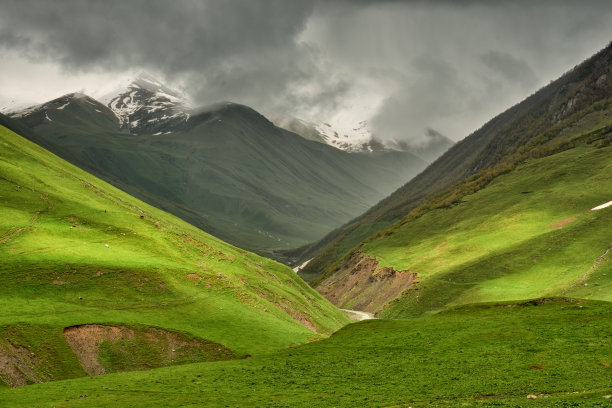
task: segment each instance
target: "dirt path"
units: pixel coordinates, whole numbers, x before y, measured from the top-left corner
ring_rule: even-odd
[[[339,309],[350,314],[349,319],[355,321],[360,321],[365,320],[376,319],[376,317],[371,313],[361,311],[346,309]]]
[[[568,292],[572,289],[586,281],[589,277],[599,266],[608,253],[612,250],[612,246],[611,246],[600,256],[596,259],[593,265],[586,272],[580,279],[580,280],[573,284],[562,292],[564,294]]]

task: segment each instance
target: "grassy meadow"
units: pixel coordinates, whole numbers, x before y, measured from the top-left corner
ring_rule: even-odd
[[[174,217],[150,206],[93,177],[6,129],[0,128],[0,261],[0,277],[3,287],[0,297],[0,330],[6,331],[17,344],[40,350],[40,359],[46,361],[62,360],[54,351],[63,340],[62,331],[65,327],[90,323],[146,325],[182,332],[226,346],[238,356],[266,353],[289,345],[326,337],[348,321],[344,315],[309,287],[286,266],[229,245]],[[74,362],[70,360],[57,376],[39,373],[41,378],[66,378],[83,372]],[[49,340],[36,339],[36,331]]]
[[[348,325],[325,340],[243,360],[193,364],[40,384],[0,392],[0,399],[5,407],[104,407],[109,405],[132,407],[238,406],[253,407],[601,407],[610,406],[610,400],[603,397],[611,395],[612,333],[609,322],[612,317],[612,309],[609,302],[559,299],[550,299],[517,304],[488,304],[464,306],[432,316],[403,320],[372,320]]]

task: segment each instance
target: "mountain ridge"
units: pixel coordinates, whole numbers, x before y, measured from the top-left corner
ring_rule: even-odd
[[[276,126],[261,114],[247,106],[226,102],[190,110],[183,116],[174,116],[175,105],[143,106],[132,113],[129,130],[116,116],[112,109],[93,99],[71,96],[63,97],[24,112],[12,114],[13,120],[28,128],[25,136],[48,147],[55,153],[88,170],[141,199],[173,213],[201,228],[235,244],[272,255],[278,250],[313,240],[368,207],[425,166],[424,161],[408,152],[347,153],[333,147],[310,141]]]
[[[514,167],[513,160],[527,160],[531,148],[536,154],[546,154],[540,146],[549,146],[565,139],[562,130],[576,120],[575,115],[584,116],[605,108],[612,81],[612,42],[600,51],[562,76],[489,121],[466,138],[460,141],[417,176],[361,215],[335,230],[319,241],[286,253],[298,263],[314,258],[301,273],[309,280],[327,272],[355,246],[363,240],[408,215],[411,211],[426,212],[430,208],[450,205],[462,196],[461,189],[466,187],[470,191],[483,185],[506,166]],[[480,173],[480,177],[469,186],[452,188],[457,182],[464,182]],[[505,164],[504,157],[509,159]]]

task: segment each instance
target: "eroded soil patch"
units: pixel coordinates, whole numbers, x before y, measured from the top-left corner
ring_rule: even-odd
[[[33,367],[37,364],[36,357],[27,347],[13,345],[10,340],[5,340],[0,346],[0,378],[11,387],[16,387],[43,381],[34,370]]]
[[[390,267],[380,267],[378,261],[361,253],[354,253],[344,264],[341,271],[322,281],[315,289],[334,304],[341,307],[374,313],[378,311],[389,301],[396,298],[416,281],[417,274],[407,270],[397,271]]]
[[[86,372],[93,376],[113,372],[150,369],[164,366],[189,363],[193,362],[227,360],[237,358],[231,350],[220,344],[202,339],[191,337],[186,334],[152,327],[136,326],[87,324],[69,327],[64,330],[64,336]]]

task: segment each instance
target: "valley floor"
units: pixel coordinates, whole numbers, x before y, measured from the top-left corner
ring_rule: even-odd
[[[612,329],[609,323],[612,316],[612,304],[608,302],[564,299],[543,299],[521,303],[468,305],[431,316],[405,320],[370,320],[347,325],[328,339],[244,360],[191,364],[138,372],[129,372],[47,383],[0,391],[0,405],[4,407],[181,407],[190,406],[333,407],[425,406],[522,407],[606,407],[612,404]]]

